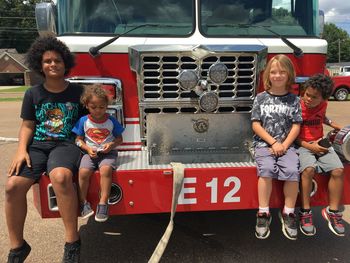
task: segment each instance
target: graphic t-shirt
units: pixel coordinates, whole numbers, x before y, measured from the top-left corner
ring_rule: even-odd
[[[293,94],[289,93],[285,95],[281,96],[273,95],[265,91],[258,94],[255,99],[253,105],[251,116],[251,121],[260,121],[263,128],[273,137],[279,142],[283,142],[288,135],[291,129],[293,124],[302,122],[302,117],[299,97]],[[255,134],[253,138],[254,139],[253,143],[254,147],[268,147],[269,145],[263,140]]]
[[[315,141],[323,137],[323,125],[325,118],[327,106],[328,105],[327,101],[324,101],[317,106],[313,108],[307,108],[303,100],[301,100],[302,115],[303,121],[301,125],[301,131],[300,129],[299,139],[303,140],[308,142]]]
[[[66,89],[59,93],[53,93],[46,90],[42,84],[40,85],[34,86],[27,90],[24,96],[21,112],[21,118],[25,120],[30,120],[35,121],[35,127],[34,140],[40,141],[53,140],[62,140],[73,139],[74,137],[71,132],[74,125],[79,118],[81,116],[85,113],[80,103],[80,97],[83,91],[83,87],[79,85],[70,83]]]
[[[74,127],[73,132],[79,136],[83,136],[86,144],[91,148],[98,149],[96,150],[102,149],[104,144],[111,142],[118,136],[121,135],[124,129],[118,121],[112,116],[106,114],[106,118],[100,122],[95,121],[88,115],[81,117]]]

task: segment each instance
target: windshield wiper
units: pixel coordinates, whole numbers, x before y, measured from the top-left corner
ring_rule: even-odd
[[[179,25],[161,24],[143,24],[136,26],[122,33],[117,35],[106,41],[94,47],[90,47],[89,50],[89,54],[94,57],[96,57],[98,54],[99,56],[99,50],[100,50],[105,47],[117,40],[118,38],[127,34],[137,29],[144,27],[181,27],[183,26]]]
[[[275,35],[279,37],[285,44],[293,50],[293,52],[294,56],[298,57],[302,57],[304,53],[303,54],[303,50],[295,45],[287,39],[287,38],[272,30],[266,26],[255,25],[249,24],[214,24],[212,25],[207,25],[207,27],[229,27],[248,28],[252,27],[255,28],[260,28],[270,32]]]
[[[89,50],[89,54],[94,57],[96,57],[98,54],[99,56],[99,50],[100,50],[106,46],[112,43],[120,37],[127,34],[128,33],[142,27],[151,26],[155,26],[155,24],[143,24],[136,26],[120,34],[119,34],[112,38],[94,47],[90,47]]]

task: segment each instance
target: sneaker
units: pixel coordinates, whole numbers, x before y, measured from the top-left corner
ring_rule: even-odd
[[[90,217],[90,216],[94,214],[94,212],[91,207],[89,202],[85,202],[82,206],[81,204],[81,215],[82,219],[86,219]]]
[[[64,257],[63,255],[62,263],[79,263],[80,261],[80,251],[81,243],[80,239],[72,243],[66,243],[64,247]]]
[[[97,207],[96,211],[95,220],[98,222],[105,222],[108,218],[109,217],[108,212],[108,205],[106,204],[98,204]]]
[[[297,238],[297,230],[296,215],[293,213],[287,214],[279,212],[279,216],[282,224],[282,231],[285,236],[289,239],[292,240],[296,240]]]
[[[31,250],[31,248],[28,243],[24,240],[24,242],[22,246],[18,248],[15,249],[11,249],[8,255],[8,263],[23,263],[29,254]]]
[[[312,236],[316,234],[316,229],[313,224],[312,213],[311,209],[309,212],[299,212],[299,227],[302,233],[307,236]]]
[[[255,229],[255,236],[259,239],[266,239],[270,234],[270,228],[269,228],[272,219],[270,214],[264,213],[257,213],[257,221]]]
[[[339,213],[333,213],[329,211],[329,207],[322,209],[322,215],[328,222],[328,226],[331,231],[338,236],[344,236],[345,234],[345,230],[342,218],[342,213],[338,212]]]

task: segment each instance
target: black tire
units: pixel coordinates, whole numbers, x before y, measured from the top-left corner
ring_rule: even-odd
[[[348,97],[349,93],[349,90],[345,87],[340,87],[342,88],[338,88],[335,92],[333,96],[334,96],[335,100],[340,101],[346,101]]]

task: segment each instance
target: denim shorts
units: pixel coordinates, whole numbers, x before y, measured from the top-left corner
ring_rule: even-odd
[[[311,167],[315,168],[315,172],[318,173],[326,173],[338,168],[342,168],[344,167],[341,161],[336,152],[335,152],[333,147],[328,148],[328,153],[325,154],[320,156],[316,155],[312,152],[304,147],[300,147],[298,150],[300,161],[301,172],[302,170],[303,172],[306,168]]]
[[[296,149],[293,147],[289,148],[284,155],[277,157],[271,152],[269,147],[262,147],[258,148],[255,148],[255,160],[257,165],[258,177],[266,177],[283,181],[294,181],[299,182],[300,178],[299,159]]]

